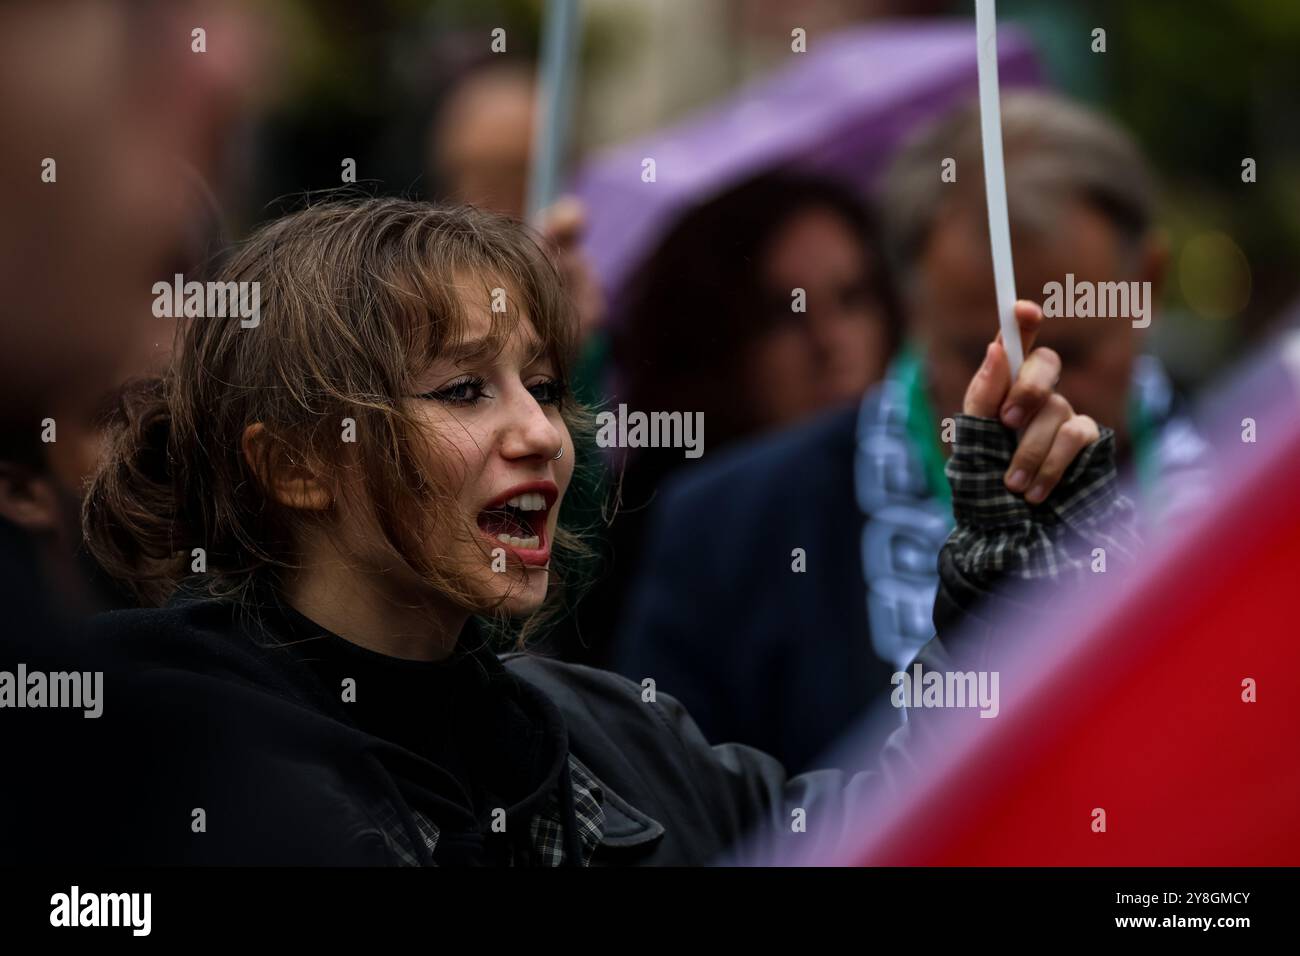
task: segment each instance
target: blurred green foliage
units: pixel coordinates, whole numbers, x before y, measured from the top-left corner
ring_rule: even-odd
[[[1170,235],[1173,260],[1167,299],[1169,322],[1157,332],[1161,352],[1183,366],[1184,377],[1201,377],[1227,358],[1223,350],[1252,338],[1286,309],[1295,307],[1300,284],[1300,37],[1300,2],[1293,0],[1109,0],[1047,4],[1031,0],[1003,0],[999,14],[1022,24],[1040,45],[1049,74],[1062,89],[1102,108],[1132,131],[1149,156],[1164,185],[1163,219]],[[1218,230],[1234,238],[1249,263],[1253,292],[1243,312],[1227,321],[1195,314],[1178,282],[1180,258],[1190,241]],[[1091,32],[1096,26],[1107,29],[1107,53],[1091,53]],[[1257,182],[1242,182],[1242,160],[1248,156],[1257,160]]]

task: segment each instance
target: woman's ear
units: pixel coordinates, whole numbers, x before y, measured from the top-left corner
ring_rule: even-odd
[[[288,447],[274,438],[261,422],[246,426],[242,436],[242,450],[245,460],[268,494],[278,503],[287,507],[303,510],[326,510],[332,503],[332,494],[316,473],[303,462],[296,461]]]

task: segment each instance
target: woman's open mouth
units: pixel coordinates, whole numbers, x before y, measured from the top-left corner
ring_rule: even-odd
[[[524,564],[542,566],[549,562],[550,550],[547,532],[547,524],[550,510],[558,496],[558,489],[552,481],[535,481],[513,487],[483,509],[476,518],[480,531],[496,545],[510,549]]]

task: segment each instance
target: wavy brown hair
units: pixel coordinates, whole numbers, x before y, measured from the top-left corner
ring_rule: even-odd
[[[221,282],[260,282],[261,323],[245,329],[237,318],[182,319],[174,365],[163,379],[139,385],[126,394],[123,420],[110,436],[110,451],[90,486],[83,514],[88,545],[99,563],[147,604],[162,604],[190,573],[192,548],[205,549],[207,572],[185,583],[210,596],[244,598],[260,582],[278,583],[278,572],[296,567],[295,540],[322,515],[279,505],[258,479],[283,456],[309,467],[334,493],[368,509],[385,539],[402,561],[446,596],[470,606],[457,572],[428,543],[476,533],[447,503],[456,494],[447,477],[426,473],[426,441],[447,454],[403,406],[422,370],[465,336],[468,315],[454,283],[468,275],[508,290],[506,312],[494,313],[489,345],[502,346],[522,316],[531,320],[544,352],[565,380],[575,354],[577,325],[558,271],[535,235],[514,220],[468,207],[442,207],[397,198],[321,202],[267,224],[236,248],[220,273]],[[552,566],[558,577],[584,551],[578,535],[559,529]],[[566,397],[560,411],[576,442],[591,430],[590,413]],[[261,422],[273,440],[262,443],[263,459],[249,463],[242,450],[244,430]],[[356,443],[341,441],[344,419],[354,420]],[[542,619],[539,613],[524,624],[525,635]]]

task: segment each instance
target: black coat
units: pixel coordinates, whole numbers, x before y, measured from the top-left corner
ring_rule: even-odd
[[[418,755],[352,727],[337,703],[283,652],[252,638],[229,601],[180,597],[163,609],[110,612],[95,619],[92,638],[131,664],[106,690],[106,716],[116,715],[104,744],[132,755],[130,765],[97,787],[105,816],[116,817],[111,845],[80,850],[119,863],[382,865],[399,862],[382,834],[386,825],[404,827],[416,841],[410,810],[420,809],[441,824],[433,767]],[[776,759],[744,745],[711,746],[681,705],[669,695],[644,693],[642,687],[612,673],[525,654],[494,655],[483,650],[480,660],[560,753],[570,753],[598,780],[606,825],[591,865],[702,864],[740,846],[741,837],[766,823],[790,833],[791,807],[803,808],[809,822],[800,847],[831,846],[845,817],[843,802],[880,784],[879,774],[824,771],[790,779]],[[192,818],[202,808],[206,833],[192,832]],[[558,785],[553,769],[538,783],[542,790]],[[383,806],[399,806],[396,825]],[[93,822],[80,832],[99,832]]]

